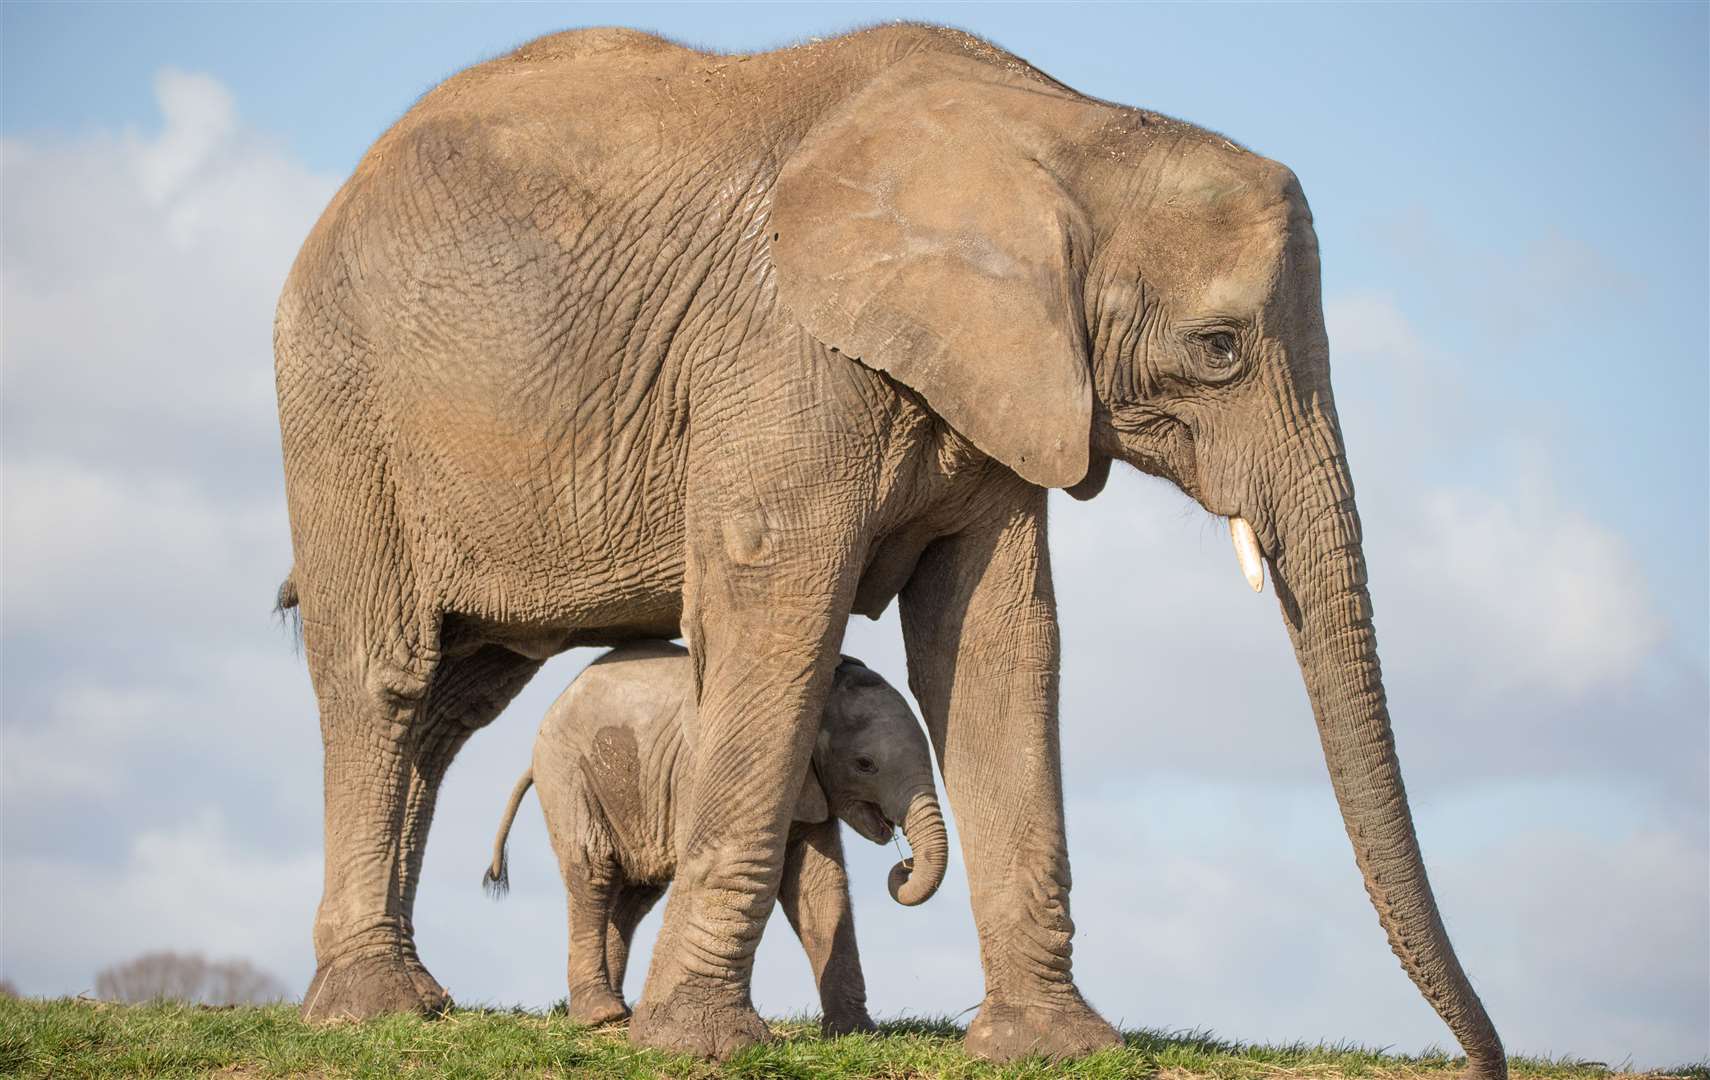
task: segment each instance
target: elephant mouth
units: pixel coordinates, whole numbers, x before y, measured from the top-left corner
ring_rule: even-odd
[[[851,801],[841,807],[837,815],[860,835],[871,842],[882,845],[890,842],[895,832],[894,824],[888,820],[876,804],[863,801]]]

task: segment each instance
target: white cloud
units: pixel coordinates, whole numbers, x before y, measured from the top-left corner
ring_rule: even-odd
[[[1337,356],[1347,352],[1359,356],[1380,357],[1386,365],[1413,367],[1423,365],[1427,350],[1416,329],[1399,309],[1392,298],[1382,293],[1361,292],[1330,297],[1326,304],[1326,324]]]
[[[140,142],[136,148],[136,168],[143,194],[154,203],[164,203],[207,167],[211,157],[236,134],[237,113],[234,99],[224,85],[209,76],[163,68],[155,77],[155,93],[166,127],[157,139]]]
[[[1502,496],[1463,487],[1426,492],[1390,576],[1403,586],[1412,618],[1392,640],[1430,664],[1432,678],[1472,680],[1475,691],[1529,690],[1569,699],[1629,679],[1662,639],[1662,622],[1648,601],[1648,584],[1626,544],[1613,532],[1556,499],[1545,487],[1531,486]]]
[[[1514,230],[1485,236],[1481,245],[1456,244],[1447,239],[1452,233],[1434,212],[1424,207],[1415,207],[1378,224],[1371,235],[1421,272],[1421,283],[1461,310],[1476,315],[1485,331],[1507,338],[1547,329],[1564,320],[1573,321],[1587,304],[1628,306],[1647,290],[1644,279],[1619,266],[1609,253],[1554,225],[1526,235]]]
[[[175,633],[226,637],[214,617],[265,616],[274,588],[290,566],[289,536],[283,508],[272,491],[267,498],[210,495],[194,473],[157,469],[143,473],[26,454],[22,461],[7,461],[5,477],[6,622],[10,628],[77,636],[135,635],[137,619],[172,618]]]
[[[3,964],[28,989],[70,991],[89,986],[96,968],[157,945],[247,955],[291,978],[308,977],[310,920],[319,886],[319,745],[306,672],[267,610],[290,557],[280,478],[270,347],[272,305],[298,245],[334,187],[241,123],[229,92],[214,79],[166,71],[155,82],[163,130],[0,141],[6,240],[0,259],[5,379],[3,550],[5,883]]]
[[[1558,476],[1549,421],[1512,402],[1481,402],[1468,363],[1432,345],[1389,297],[1374,293],[1331,298],[1326,311],[1338,357],[1338,400],[1360,498],[1375,609],[1391,696],[1400,718],[1412,704],[1437,717],[1420,733],[1445,748],[1478,733],[1497,747],[1521,753],[1527,740],[1548,739],[1552,750],[1504,768],[1649,769],[1653,748],[1692,734],[1692,702],[1675,687],[1657,693],[1645,682],[1644,663],[1666,646],[1668,632],[1653,587],[1626,534],[1596,517],[1570,477]],[[1564,716],[1600,709],[1609,698],[1640,699],[1659,706],[1626,730],[1559,723]]]
[[[1092,1000],[1141,1024],[1212,1026],[1222,1034],[1267,1040],[1346,1039],[1416,1050],[1453,1041],[1386,947],[1328,793],[1241,785],[1172,785],[1083,803],[1070,814],[1076,861],[1077,964]],[[1418,821],[1436,893],[1459,954],[1512,1052],[1569,1054],[1652,1067],[1700,1058],[1707,1050],[1702,1023],[1710,998],[1701,967],[1710,919],[1710,860],[1701,843],[1655,818],[1593,833],[1571,828],[1580,817],[1618,813],[1625,794],[1565,787],[1533,811],[1562,822],[1555,827],[1505,829],[1491,822],[1482,837],[1444,835],[1453,822],[1427,808]],[[1525,793],[1489,801],[1512,816]],[[1082,858],[1086,850],[1125,856]]]
[[[154,687],[118,690],[105,687],[68,687],[61,690],[46,717],[38,718],[39,727],[10,726],[6,734],[4,775],[7,800],[24,805],[57,798],[101,801],[115,793],[123,784],[123,772],[131,762],[126,753],[139,741],[153,737],[146,724],[167,711],[171,704],[170,697]]]
[[[19,808],[19,816],[57,818],[67,805],[86,812],[113,801],[134,804],[129,820],[136,827],[154,821],[161,809],[183,809],[182,802],[210,792],[241,801],[242,825],[272,830],[287,826],[318,826],[318,814],[308,821],[282,821],[280,807],[266,804],[276,791],[299,803],[318,804],[319,740],[306,673],[279,638],[260,647],[233,641],[226,649],[164,647],[150,652],[148,669],[142,675],[121,678],[98,667],[73,662],[38,683],[34,693],[9,701],[1,773],[8,805]],[[162,782],[173,775],[195,778],[187,787]]]
[[[299,244],[335,187],[332,179],[312,173],[236,121],[228,93],[207,77],[163,73],[156,85],[167,126],[155,136],[99,134],[71,141],[7,139],[0,142],[7,241],[0,256],[0,296],[4,303],[6,466],[44,454],[86,463],[113,475],[164,466],[203,486],[243,484],[276,500],[278,448],[271,357],[272,306]]]
[[[306,982],[312,963],[307,946],[315,906],[319,899],[320,853],[314,849],[281,850],[232,833],[217,808],[206,807],[172,828],[143,830],[132,835],[123,859],[113,864],[91,864],[70,850],[59,856],[7,857],[5,879],[5,959],[7,970],[26,991],[74,993],[91,988],[98,969],[154,949],[194,950],[216,958],[244,957],[291,982]]]
[[[1603,839],[1558,826],[1517,831],[1475,857],[1442,865],[1438,876],[1444,886],[1469,899],[1454,927],[1466,956],[1476,957],[1479,986],[1493,1015],[1501,1019],[1516,1050],[1538,1054],[1567,1046],[1589,1058],[1617,1065],[1632,1057],[1640,1067],[1672,1065],[1704,1058],[1710,1051],[1704,1021],[1710,1014],[1710,985],[1702,966],[1710,951],[1710,863],[1703,840],[1670,824],[1648,823]]]

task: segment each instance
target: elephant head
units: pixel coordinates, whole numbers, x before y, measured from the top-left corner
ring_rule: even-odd
[[[1091,498],[1115,458],[1173,482],[1211,513],[1229,518],[1242,572],[1257,589],[1267,562],[1314,713],[1340,809],[1372,902],[1406,971],[1457,1036],[1479,1076],[1505,1073],[1503,1049],[1447,938],[1422,862],[1394,749],[1375,639],[1358,514],[1331,387],[1317,242],[1307,201],[1291,171],[1209,132],[1161,116],[1087,99],[1020,65],[996,66],[954,55],[922,55],[898,62],[811,130],[788,158],[775,187],[770,231],[779,300],[820,341],[908,386],[966,440],[1031,482]]]
[[[914,855],[893,867],[888,884],[892,898],[909,907],[929,900],[944,879],[948,852],[946,831],[934,784],[932,757],[924,734],[906,701],[888,682],[854,658],[844,657],[836,672],[812,760],[812,769],[795,815],[798,820],[821,820],[833,814],[867,839],[879,845],[891,841],[894,828],[900,824]]]

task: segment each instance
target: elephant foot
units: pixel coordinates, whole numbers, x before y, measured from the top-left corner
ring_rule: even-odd
[[[630,1010],[622,1000],[608,992],[576,992],[571,995],[568,1007],[568,1018],[575,1024],[586,1026],[597,1026],[621,1021],[630,1017]]]
[[[638,1003],[630,1023],[630,1041],[636,1045],[711,1060],[724,1061],[747,1047],[772,1040],[771,1032],[750,1004],[745,1001],[738,1003],[712,996],[699,996],[687,988],[678,988],[663,1003],[651,1004],[644,999]]]
[[[1030,1057],[1058,1060],[1080,1057],[1099,1050],[1122,1045],[1122,1038],[1111,1025],[1077,998],[1071,1005],[1019,1006],[988,999],[968,1029],[965,1039],[965,1050],[972,1056],[996,1063],[1003,1063]]]
[[[319,967],[304,996],[301,1017],[306,1021],[323,1021],[367,1018],[390,1013],[413,1013],[430,1016],[442,1014],[452,1006],[451,997],[417,960],[394,955],[350,957],[332,961]]]
[[[865,1009],[829,1011],[822,1016],[821,1033],[823,1037],[832,1038],[848,1034],[877,1032],[877,1026]]]

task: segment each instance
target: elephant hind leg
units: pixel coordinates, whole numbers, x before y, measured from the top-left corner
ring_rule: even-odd
[[[595,850],[578,852],[563,864],[563,874],[567,890],[569,952],[567,970],[569,1019],[578,1024],[596,1025],[628,1018],[629,1010],[623,1001],[620,982],[615,990],[608,966],[607,934],[626,884],[620,865],[609,848],[602,845]]]
[[[806,952],[819,990],[822,1004],[822,1033],[828,1036],[877,1030],[867,1008],[865,985],[858,953],[838,819],[833,818],[823,823],[792,826],[777,901]]]
[[[624,996],[624,983],[634,934],[639,924],[657,903],[665,891],[665,886],[645,883],[629,883],[621,888],[612,906],[606,934],[606,966],[609,985],[613,994],[622,1002]]]
[[[403,877],[408,905],[412,906],[438,789],[453,758],[472,733],[492,722],[541,667],[542,661],[527,658],[497,645],[486,645],[470,655],[441,663],[430,686],[414,761],[417,782],[413,783],[403,822],[404,850],[408,855]]]
[[[325,744],[325,884],[315,927],[317,970],[303,1001],[304,1019],[361,1018],[389,1012],[436,1013],[451,1004],[449,996],[418,959],[413,936],[413,903],[438,787],[453,757],[474,730],[492,720],[540,664],[491,645],[471,655],[426,666],[425,674],[399,664],[342,665],[320,661],[328,653],[309,641]]]
[[[417,958],[410,917],[410,891],[403,888],[408,860],[403,827],[417,782],[415,764],[421,717],[432,672],[431,661],[417,657],[372,659],[327,633],[311,608],[304,621],[305,641],[318,700],[324,745],[324,889],[313,929],[317,969],[303,999],[302,1016],[308,1020],[363,1018],[388,1012],[436,1012],[449,1005],[449,997]]]

